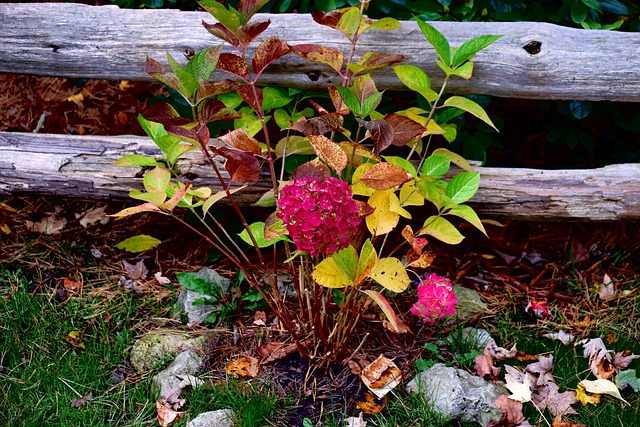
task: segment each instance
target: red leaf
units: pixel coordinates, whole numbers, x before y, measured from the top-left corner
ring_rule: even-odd
[[[226,158],[225,168],[230,176],[230,182],[257,182],[260,177],[260,165],[258,159],[253,155],[237,150],[224,147],[221,147],[216,150],[218,154]]]
[[[239,47],[240,41],[230,30],[220,23],[213,24],[209,24],[202,20],[202,25],[214,36],[223,40],[235,47]]]
[[[200,81],[198,89],[198,95],[200,99],[213,96],[220,94],[229,92],[234,91],[243,86],[243,84],[237,82],[229,79],[227,79],[217,82],[211,83],[204,81]]]
[[[335,113],[329,113],[319,117],[315,117],[308,119],[303,118],[293,125],[290,129],[298,131],[306,135],[321,135],[330,132],[342,131],[343,117]]]
[[[189,129],[182,127],[174,125],[168,125],[164,127],[167,132],[187,141],[192,142],[200,146],[205,147],[208,143],[210,138],[210,134],[208,128],[204,125],[199,125],[193,128]]]
[[[276,37],[270,37],[262,42],[256,49],[252,63],[253,69],[257,77],[261,74],[268,65],[279,58],[291,52],[290,48],[287,44]]]
[[[271,22],[269,19],[268,21],[256,22],[251,22],[241,26],[238,30],[240,42],[243,48],[246,48],[253,40],[267,29]]]
[[[147,56],[145,66],[145,72],[149,74],[159,73],[161,74],[165,73],[165,70],[163,66],[157,61],[152,58]]]
[[[367,121],[355,119],[370,132],[372,140],[374,141],[374,149],[376,154],[378,154],[385,149],[390,146],[394,138],[394,132],[392,126],[384,120]]]
[[[240,114],[234,110],[226,107],[221,101],[213,98],[208,98],[198,106],[198,111],[201,123],[206,124],[213,121],[224,120],[230,120],[240,118]]]
[[[298,44],[300,45],[291,46],[292,51],[298,55],[310,61],[328,65],[341,74],[341,72],[344,60],[344,54],[339,50],[319,45],[309,44]]]
[[[331,176],[331,170],[317,158],[312,160],[297,167],[292,175],[292,179],[300,179],[304,177],[321,177],[323,178]]]
[[[149,109],[142,113],[142,116],[147,120],[165,125],[177,125],[179,126],[188,124],[193,122],[193,119],[189,118],[181,117],[177,111],[169,104],[163,101],[158,101]]]
[[[238,128],[222,136],[219,136],[218,139],[231,147],[250,154],[261,154],[261,148],[257,140],[249,136],[245,130],[241,128]]]
[[[377,52],[367,52],[360,60],[357,64],[351,64],[350,67],[354,73],[359,73],[363,71],[369,71],[393,65],[406,60],[405,55]]]
[[[248,64],[244,59],[237,55],[229,53],[222,53],[218,61],[217,69],[228,72],[237,76],[244,80],[249,79],[249,68]]]
[[[409,181],[411,177],[406,170],[398,166],[384,162],[376,164],[364,173],[361,180],[364,184],[376,190],[384,191]]]
[[[322,135],[308,135],[308,137],[312,146],[322,161],[326,163],[330,167],[335,170],[338,175],[341,175],[348,162],[347,154],[340,148],[340,146]]]
[[[390,114],[384,117],[384,118],[393,129],[393,139],[392,144],[398,146],[403,146],[412,141],[416,138],[421,136],[426,130],[426,128],[417,122],[405,116],[397,114]]]
[[[247,21],[265,5],[270,0],[241,0],[238,2],[237,9],[238,11],[243,14],[245,22]]]
[[[237,92],[245,102],[251,106],[254,111],[262,111],[263,94],[263,90],[258,87],[247,85],[237,90]]]

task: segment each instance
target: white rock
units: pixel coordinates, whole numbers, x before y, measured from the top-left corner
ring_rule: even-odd
[[[196,418],[187,423],[187,427],[233,427],[234,425],[233,419],[235,415],[231,409],[222,409],[220,410],[212,411],[199,414]]]

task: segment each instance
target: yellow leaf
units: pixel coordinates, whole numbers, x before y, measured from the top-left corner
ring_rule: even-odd
[[[403,185],[400,190],[400,194],[399,198],[401,206],[423,206],[425,202],[424,197],[416,190],[415,185],[415,181],[412,180],[404,184]]]
[[[403,292],[407,287],[411,281],[402,262],[398,259],[393,257],[388,257],[379,259],[371,277],[382,286],[387,289],[397,293]]]
[[[243,377],[247,377],[254,378],[257,376],[259,369],[259,361],[254,357],[248,356],[250,357],[244,357],[231,361],[227,364],[226,369],[227,374],[234,378]]]
[[[375,236],[383,235],[393,230],[398,223],[400,215],[397,211],[400,207],[398,198],[393,192],[393,190],[387,190],[383,191],[375,191],[369,199],[367,203],[376,209],[371,215],[366,217],[366,224],[369,231]],[[396,211],[392,210],[392,203]]]
[[[372,272],[374,270],[377,263],[377,255],[376,251],[371,242],[368,238],[364,243],[361,249],[356,273],[354,280],[355,284],[359,284],[363,282]]]
[[[369,389],[373,393],[380,399],[400,383],[402,376],[401,372],[394,362],[390,359],[385,357],[384,355],[380,355],[377,359],[362,370],[361,379]]]
[[[588,395],[585,391],[584,386],[578,384],[576,392],[576,399],[582,403],[585,407],[588,403],[596,405],[600,403],[600,394]]]
[[[620,393],[617,386],[612,382],[608,380],[604,379],[598,379],[594,381],[585,380],[581,381],[578,385],[584,387],[585,390],[590,393],[601,394],[606,394],[621,400],[629,405],[629,403],[621,397]]]
[[[0,226],[0,230],[4,233],[8,235],[11,234],[11,230],[8,225],[9,224],[3,223]]]
[[[77,331],[73,331],[69,332],[67,336],[65,336],[65,340],[74,347],[84,349],[85,347],[84,343],[83,342],[83,332],[81,331],[75,330]]]
[[[317,264],[312,274],[313,280],[320,285],[329,288],[342,288],[354,284],[355,276],[358,266],[358,256],[356,251],[351,245]]]

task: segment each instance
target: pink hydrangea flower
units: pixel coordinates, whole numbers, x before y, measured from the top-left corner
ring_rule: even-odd
[[[452,285],[447,279],[434,274],[432,274],[421,280],[418,286],[418,301],[412,307],[410,311],[415,315],[422,317],[426,323],[434,323],[436,319],[452,316],[455,311],[455,306],[458,301],[453,291]]]
[[[337,251],[346,248],[358,229],[362,219],[358,216],[358,205],[352,198],[352,194],[348,184],[342,180],[331,177],[321,178],[322,177],[305,177],[294,180],[282,188],[278,202],[279,208],[277,215],[283,220],[289,235],[296,245],[298,250],[308,252],[312,257],[320,254],[331,255]]]

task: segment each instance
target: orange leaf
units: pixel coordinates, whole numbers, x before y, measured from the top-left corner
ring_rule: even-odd
[[[234,378],[243,377],[247,377],[254,378],[258,375],[259,365],[258,359],[250,356],[248,357],[243,357],[232,361],[227,364],[226,369],[226,373]]]
[[[363,174],[361,181],[366,185],[376,190],[382,191],[387,190],[407,182],[412,179],[411,175],[404,169],[390,163],[385,162],[376,164]]]
[[[581,424],[575,423],[571,421],[562,421],[562,414],[558,414],[553,420],[552,425],[552,427],[587,427],[583,424]]]
[[[159,401],[156,402],[157,419],[158,423],[163,427],[168,427],[176,421],[183,417],[185,413],[181,412],[175,411],[165,406]]]
[[[378,398],[381,398],[398,385],[402,377],[402,375],[399,369],[392,360],[387,358],[383,355],[380,355],[376,360],[363,369],[361,376],[361,378],[370,391],[375,394]]]
[[[348,155],[341,149],[339,145],[322,135],[307,135],[313,148],[322,161],[326,163],[330,167],[335,170],[338,175],[341,175],[348,162]]]
[[[356,404],[357,409],[359,409],[368,414],[377,414],[381,412],[385,408],[386,404],[386,398],[384,397],[377,399],[375,395],[369,393],[365,393],[365,401],[357,401]]]

